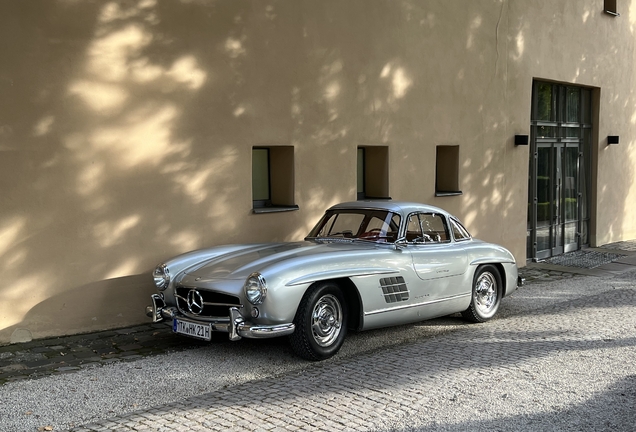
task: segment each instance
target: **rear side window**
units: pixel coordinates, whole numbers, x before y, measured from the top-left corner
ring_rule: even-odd
[[[469,240],[471,237],[467,230],[462,226],[460,222],[456,220],[451,218],[450,221],[451,227],[455,241],[462,241]]]

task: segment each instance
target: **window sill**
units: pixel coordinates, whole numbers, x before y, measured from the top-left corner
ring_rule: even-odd
[[[460,196],[464,194],[463,193],[462,191],[436,191],[435,196],[438,197],[456,196]]]
[[[297,205],[293,205],[291,206],[277,206],[265,207],[253,208],[252,212],[255,214],[273,213],[293,211],[299,210],[299,206]]]

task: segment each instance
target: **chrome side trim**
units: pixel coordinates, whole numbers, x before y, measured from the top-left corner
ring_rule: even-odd
[[[377,310],[364,313],[364,316],[368,316],[377,314],[381,313],[407,309],[417,307],[438,303],[446,301],[460,299],[460,298],[469,297],[473,294],[468,293],[466,294],[462,294],[435,300],[427,301],[414,304],[398,306],[394,307]]]
[[[516,264],[516,262],[515,261],[510,259],[511,258],[495,257],[482,257],[484,258],[479,258],[474,260],[469,263],[469,265],[475,266],[483,264]]]
[[[388,268],[360,268],[358,269],[338,270],[322,272],[305,275],[296,279],[290,281],[284,286],[292,286],[315,282],[321,280],[338,278],[343,277],[353,277],[375,275],[396,274],[400,274],[399,270]]]

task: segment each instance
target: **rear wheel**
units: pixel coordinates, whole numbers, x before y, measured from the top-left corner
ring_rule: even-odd
[[[498,310],[502,294],[502,286],[500,273],[495,266],[491,264],[480,266],[475,273],[473,281],[472,296],[470,306],[461,315],[466,319],[473,322],[485,322],[492,318]]]
[[[289,337],[292,349],[300,357],[313,361],[326,359],[335,355],[343,344],[346,334],[346,328],[348,309],[341,290],[334,282],[322,282],[313,286],[306,292],[301,301],[294,320],[295,330]]]

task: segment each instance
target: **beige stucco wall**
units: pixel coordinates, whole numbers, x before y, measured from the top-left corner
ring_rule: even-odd
[[[602,13],[602,1],[580,0],[297,1],[140,1],[123,2],[54,0],[32,1],[9,0],[0,2],[0,275],[0,342],[122,326],[145,321],[143,309],[153,288],[148,272],[163,259],[194,248],[223,243],[300,240],[328,205],[356,198],[356,147],[380,145],[389,147],[389,194],[395,199],[422,201],[443,207],[461,217],[474,235],[510,247],[522,266],[525,262],[528,147],[514,147],[513,135],[529,133],[531,86],[534,77],[599,88],[594,244],[636,237],[636,143],[634,79],[636,5],[621,1],[620,19]],[[295,195],[300,211],[257,215],[251,213],[251,147],[288,144],[295,147]],[[460,197],[434,197],[435,145],[460,145]],[[607,147],[606,135],[621,135],[621,145]]]

